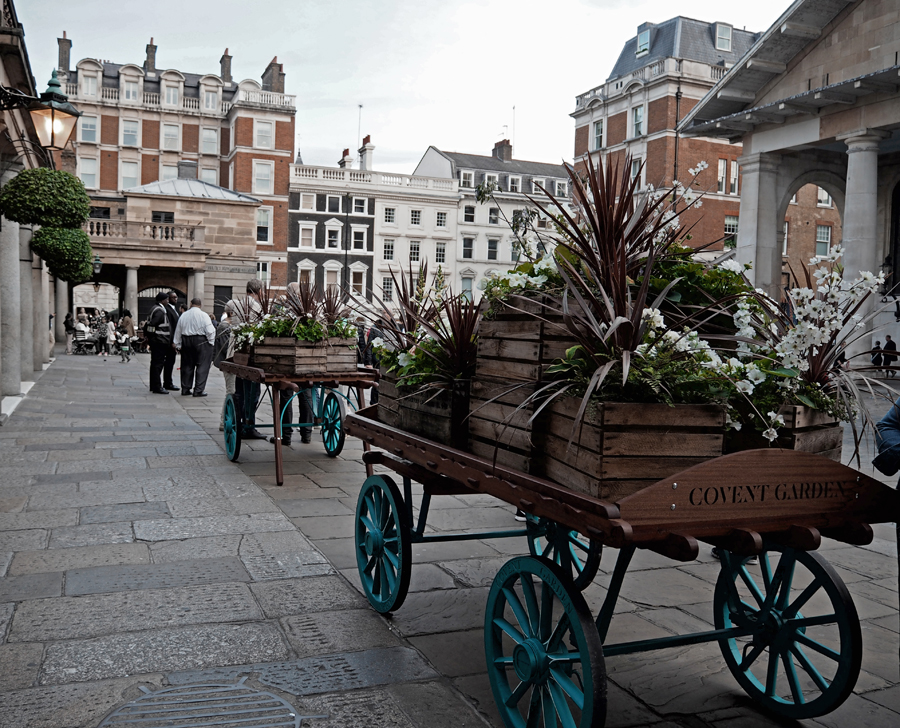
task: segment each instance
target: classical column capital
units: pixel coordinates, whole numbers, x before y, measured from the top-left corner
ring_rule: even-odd
[[[863,128],[843,134],[837,135],[836,139],[845,143],[848,147],[847,152],[849,154],[859,152],[878,152],[880,141],[890,136],[890,132],[874,129]]]
[[[127,265],[126,268],[126,270],[133,270],[137,271],[140,267],[139,265]]]
[[[741,167],[742,173],[763,172],[773,172],[777,171],[782,159],[781,155],[770,153],[745,154],[736,160]]]

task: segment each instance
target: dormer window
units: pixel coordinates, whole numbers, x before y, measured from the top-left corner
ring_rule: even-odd
[[[731,53],[732,49],[732,27],[721,23],[716,23],[716,49],[722,51]]]
[[[172,106],[177,106],[179,102],[180,91],[179,86],[168,84],[165,87],[165,104]]]
[[[649,52],[650,40],[650,29],[642,31],[638,34],[637,39],[636,56],[640,56]]]
[[[460,186],[464,188],[470,188],[474,187],[474,176],[473,172],[469,171],[461,171],[461,179]]]

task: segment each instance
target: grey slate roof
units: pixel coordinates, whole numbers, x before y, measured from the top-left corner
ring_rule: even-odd
[[[103,88],[119,88],[119,71],[125,65],[136,65],[140,67],[143,64],[122,64],[100,61],[103,67],[102,82]],[[188,73],[179,71],[185,77],[183,96],[190,98],[199,98],[200,87],[199,80],[206,75],[218,75],[217,73],[205,74]],[[178,70],[176,69],[157,69],[156,76],[152,78],[145,76],[143,84],[144,91],[150,93],[160,93],[161,73],[167,70]],[[231,101],[238,88],[237,84],[233,82],[222,87],[222,97],[225,102]],[[78,73],[77,68],[68,71],[68,82],[77,83]]]
[[[171,196],[175,197],[208,199],[232,202],[257,203],[262,202],[256,198],[196,179],[177,178],[169,180],[153,182],[145,185],[128,189],[125,193],[132,193]]]
[[[710,23],[679,16],[658,24],[645,24],[651,28],[649,53],[638,58],[635,55],[637,44],[637,35],[629,39],[624,46],[607,81],[626,75],[655,61],[671,57],[697,61],[713,65],[724,63],[732,64],[740,59],[759,37],[759,34],[735,28],[732,32],[732,52],[725,52],[717,49],[715,43],[715,22]]]
[[[567,179],[568,175],[563,165],[556,165],[552,164],[519,160],[513,160],[505,162],[492,156],[487,156],[444,151],[440,149],[440,153],[452,161],[456,169],[479,170],[491,172],[501,172],[510,174]]]

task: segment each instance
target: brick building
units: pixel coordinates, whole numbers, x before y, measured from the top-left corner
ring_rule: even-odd
[[[260,273],[278,287],[287,284],[288,188],[293,153],[295,97],[284,93],[284,70],[275,57],[262,73],[261,83],[254,80],[234,81],[231,71],[232,58],[226,50],[220,60],[219,74],[195,74],[157,67],[157,47],[151,38],[143,64],[118,64],[85,57],[70,68],[72,40],[60,37],[58,71],[66,92],[82,113],[70,165],[84,183],[93,202],[92,219],[121,223],[142,221],[148,225],[123,225],[121,229],[140,231],[160,223],[191,228],[202,224],[204,216],[180,219],[176,216],[193,207],[183,205],[172,211],[176,218],[138,220],[126,210],[124,190],[193,175],[207,185],[225,188],[258,201],[255,225],[245,232]],[[134,239],[127,243],[149,245],[146,259],[138,263],[136,276],[114,266],[104,267],[102,278],[115,285],[126,280],[125,305],[160,278],[160,268],[175,281],[188,279],[196,273],[206,273],[205,259],[177,260],[152,253],[153,240]],[[209,291],[219,284],[219,270],[209,270],[204,282]],[[97,247],[110,246],[109,239],[91,238]],[[227,275],[222,287],[234,283]],[[95,224],[89,232],[106,229]]]
[[[701,137],[689,139],[680,138],[675,129],[677,123],[749,48],[758,36],[722,22],[709,23],[678,16],[659,24],[643,23],[625,44],[607,82],[576,97],[576,110],[571,115],[575,120],[575,164],[583,168],[585,157],[590,153],[594,162],[622,163],[626,154],[632,154],[632,175],[636,175],[643,163],[641,184],[670,189],[674,178],[686,183],[690,178],[689,170],[704,160],[709,166],[697,177],[697,187],[707,193],[701,209],[683,215],[682,223],[693,226],[693,244],[703,244],[736,235],[738,225],[740,176],[737,160],[742,148],[719,139]],[[712,248],[721,251],[723,243],[718,241]]]

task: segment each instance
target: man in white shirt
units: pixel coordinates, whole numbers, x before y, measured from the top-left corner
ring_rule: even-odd
[[[201,299],[195,297],[191,302],[191,308],[178,318],[173,341],[175,349],[181,353],[181,395],[187,396],[192,394],[192,387],[194,397],[208,397],[205,389],[211,363],[216,330],[208,314],[203,312]]]

